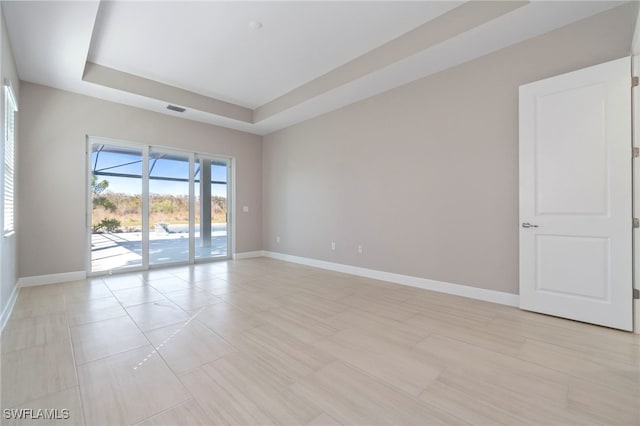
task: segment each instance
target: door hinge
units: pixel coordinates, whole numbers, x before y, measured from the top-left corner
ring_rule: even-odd
[[[633,76],[632,79],[632,87],[635,87],[639,85],[640,83],[640,78],[637,76]]]
[[[640,219],[637,218],[633,218],[633,228],[640,228]]]
[[[638,147],[633,147],[632,152],[633,158],[637,158],[640,157],[640,148]]]
[[[640,299],[640,289],[633,289],[633,299]]]

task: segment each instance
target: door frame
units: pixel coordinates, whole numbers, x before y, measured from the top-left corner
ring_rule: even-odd
[[[176,266],[197,264],[230,260],[234,257],[235,249],[235,157],[226,156],[162,146],[106,137],[86,135],[85,148],[86,152],[85,183],[85,213],[86,245],[85,266],[86,274],[90,277],[132,272],[137,272]],[[92,252],[91,248],[92,232],[91,226],[93,205],[90,187],[92,172],[92,146],[96,143],[100,143],[134,149],[142,151],[142,189],[141,193],[142,201],[142,266],[133,267],[115,270],[92,271]],[[189,257],[187,261],[150,265],[149,255],[149,154],[153,150],[187,156],[189,160]],[[227,256],[195,260],[195,214],[193,203],[195,194],[194,187],[194,177],[195,165],[194,160],[197,155],[213,160],[224,161],[227,167]]]
[[[193,251],[190,251],[190,255],[193,259],[190,264],[208,263],[214,261],[221,261],[233,259],[235,251],[235,185],[231,184],[235,181],[235,158],[208,154],[206,153],[194,153],[194,157],[198,157],[213,161],[221,161],[225,163],[227,170],[226,176],[227,182],[227,188],[226,192],[227,198],[227,221],[226,225],[227,239],[227,255],[213,258],[195,259],[195,237],[193,240]],[[190,171],[192,178],[195,171],[195,162],[191,162],[191,166],[194,170]],[[195,210],[191,202],[191,211],[195,217]],[[194,179],[193,178],[190,183],[194,188],[195,184]],[[193,219],[192,224],[194,228],[195,235],[195,222]]]
[[[148,236],[148,174],[143,172],[148,169],[148,145],[124,140],[92,136],[86,135],[85,152],[86,163],[85,172],[85,198],[86,202],[85,207],[85,224],[86,238],[85,269],[88,277],[110,275],[117,273],[137,272],[148,270],[148,255],[149,251]],[[142,207],[142,265],[116,270],[92,271],[92,213],[93,209],[92,196],[90,189],[92,174],[92,145],[95,143],[103,143],[106,145],[114,145],[139,150],[142,152],[142,178],[141,187]]]
[[[632,147],[638,147],[640,139],[640,86],[632,87],[631,97],[632,103],[631,107],[632,115]],[[640,229],[634,227],[632,232],[633,280],[633,288],[640,291]],[[640,170],[638,166],[640,159],[634,157],[632,163],[632,169],[633,179],[632,183],[633,211],[633,218],[640,218]],[[633,299],[633,332],[640,335],[640,299]],[[638,76],[640,69],[640,55],[633,55],[631,59],[631,76]]]
[[[146,242],[147,248],[146,253],[143,242],[143,256],[146,256],[147,260],[148,269],[155,269],[182,265],[187,264],[193,264],[194,256],[194,211],[193,207],[194,187],[194,181],[192,178],[193,174],[195,153],[188,151],[171,148],[167,148],[156,145],[149,145],[147,151],[147,166],[145,170],[147,170],[146,177],[147,186],[145,189],[146,194],[142,201],[144,207],[146,203],[147,215],[146,213],[147,226],[143,235],[143,241],[146,233],[147,238]],[[149,257],[150,240],[149,229],[149,222],[148,224],[150,210],[149,187],[149,163],[151,152],[157,152],[187,157],[189,162],[188,168],[189,182],[188,186],[189,202],[189,227],[188,236],[189,240],[188,244],[189,250],[187,261],[181,261],[151,264]]]

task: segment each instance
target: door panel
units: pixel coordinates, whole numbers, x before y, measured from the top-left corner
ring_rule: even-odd
[[[618,60],[529,84],[520,87],[520,224],[520,253],[520,307],[529,310],[627,330],[632,328],[632,207],[630,59]]]
[[[600,215],[607,214],[608,201],[607,184],[607,144],[604,108],[606,96],[606,89],[602,83],[584,87],[572,88],[536,98],[536,151],[537,208],[537,214],[579,214],[584,215],[591,214]]]
[[[611,283],[609,271],[610,259],[609,238],[537,235],[536,242],[537,267],[536,280],[536,291],[541,292],[546,292],[550,294],[567,295],[598,300],[607,301],[609,296]],[[581,268],[566,268],[568,253],[573,260],[581,263]]]
[[[189,224],[190,218],[189,171],[190,157],[185,154],[177,154],[154,148],[149,154],[149,261],[151,265],[186,262],[189,260]]]
[[[230,239],[228,221],[229,213],[228,209],[229,189],[228,181],[229,171],[229,165],[227,160],[199,155],[196,156],[195,181],[196,193],[194,209],[196,213],[196,226],[195,257],[196,261],[211,259],[224,259],[229,258],[229,247]]]
[[[131,147],[110,145],[97,142],[91,144],[90,159],[90,195],[91,199],[90,244],[90,272],[108,272],[143,267],[143,216],[142,212],[143,186],[142,180],[143,150]]]

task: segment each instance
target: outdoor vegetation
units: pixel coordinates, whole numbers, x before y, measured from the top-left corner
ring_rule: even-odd
[[[92,228],[94,233],[103,232],[133,232],[141,230],[142,204],[142,196],[110,192],[108,180],[100,180],[94,175],[91,183],[93,208],[92,221]],[[150,212],[149,225],[152,230],[158,224],[189,224],[189,201],[186,195],[149,194],[149,208]],[[211,196],[211,203],[212,223],[226,223],[226,198],[218,196]],[[199,223],[200,211],[199,198],[196,198],[195,215],[196,223]]]

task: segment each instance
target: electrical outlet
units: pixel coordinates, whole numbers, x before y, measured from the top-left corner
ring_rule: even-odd
[[[335,242],[331,242],[331,250],[335,251],[336,247],[336,243]]]
[[[246,213],[249,212],[249,207],[247,206],[243,206],[242,211]]]
[[[359,254],[362,254],[363,252],[363,247],[362,245],[358,245],[357,250]]]
[[[279,245],[280,241],[280,236],[277,236],[276,239],[276,243],[278,243]]]

